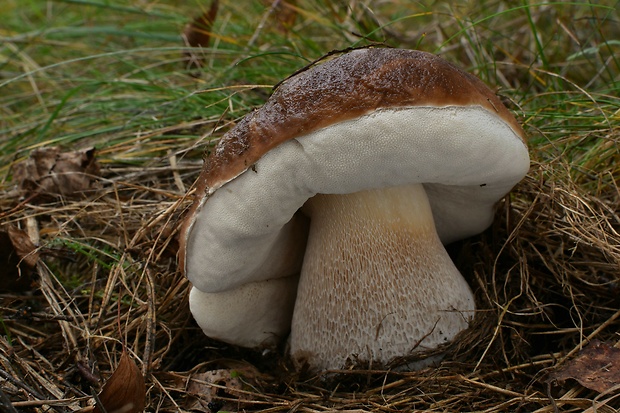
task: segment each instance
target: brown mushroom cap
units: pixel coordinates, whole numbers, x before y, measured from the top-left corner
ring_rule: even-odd
[[[399,49],[361,49],[328,61],[288,79],[275,92],[264,106],[243,118],[241,122],[222,139],[205,165],[205,170],[201,177],[209,188],[217,188],[240,174],[267,152],[284,141],[345,120],[356,118],[380,108],[415,106],[464,106],[479,105],[497,114],[525,139],[525,134],[515,119],[498,98],[481,80],[435,55],[424,52]]]

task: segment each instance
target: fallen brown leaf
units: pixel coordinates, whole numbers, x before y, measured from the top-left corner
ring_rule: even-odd
[[[602,393],[620,384],[620,350],[598,340],[594,340],[588,346],[583,349],[577,357],[571,360],[563,367],[559,370],[551,374],[551,379],[562,383],[569,379],[574,379],[586,388]]]
[[[115,371],[105,383],[98,397],[98,401],[93,413],[139,413],[143,411],[145,407],[146,395],[146,388],[144,378],[140,370],[134,361],[129,356],[124,349],[119,362]]]
[[[87,191],[93,189],[94,178],[99,174],[99,168],[96,161],[94,148],[76,151],[63,152],[57,147],[49,147],[34,150],[26,160],[15,165],[13,179],[26,197],[33,197],[40,198],[61,196],[66,197],[74,197],[82,195]]]
[[[8,226],[6,230],[0,231],[0,291],[20,292],[30,290],[34,280],[34,270],[38,261],[39,257],[36,247],[30,239],[26,232],[12,226]]]
[[[215,406],[223,410],[230,410],[239,406],[239,402],[247,399],[247,395],[239,391],[244,389],[239,373],[234,370],[220,369],[200,373],[192,374],[187,385],[187,392],[190,396],[187,401],[186,406],[187,410],[208,411],[213,410]],[[231,399],[237,399],[238,401],[232,404],[223,402],[218,398]]]
[[[219,0],[212,0],[209,10],[206,11],[194,19],[191,23],[187,24],[183,32],[184,39],[187,45],[194,48],[209,46],[213,24],[216,18],[219,7]],[[185,53],[188,69],[196,69],[202,67],[203,60],[200,54],[189,51]]]
[[[289,32],[296,22],[298,13],[297,10],[297,0],[290,0],[286,1],[280,0],[262,0],[262,3],[266,6],[273,8],[273,14],[277,22],[277,29],[284,34]]]

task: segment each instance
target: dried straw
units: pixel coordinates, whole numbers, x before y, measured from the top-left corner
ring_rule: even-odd
[[[387,370],[348,370],[311,377],[293,372],[279,354],[261,355],[205,339],[193,322],[187,308],[188,282],[176,271],[176,229],[188,202],[184,190],[190,187],[201,165],[170,153],[142,168],[127,168],[111,161],[104,163],[99,190],[81,200],[60,199],[44,204],[20,203],[19,195],[8,190],[0,199],[6,222],[23,228],[36,222],[41,238],[38,288],[26,293],[6,293],[0,297],[3,333],[0,339],[0,407],[6,412],[39,411],[74,412],[92,405],[93,396],[118,363],[124,345],[137,362],[147,381],[148,411],[186,411],[202,398],[213,411],[220,409],[269,412],[392,411],[533,411],[537,412],[580,411],[611,412],[620,405],[617,388],[600,395],[573,382],[557,383],[549,380],[549,372],[565,363],[594,338],[615,344],[620,326],[620,216],[620,193],[616,185],[619,156],[615,148],[620,132],[613,130],[597,138],[603,142],[597,155],[577,153],[572,141],[555,143],[556,148],[538,147],[530,173],[499,208],[494,226],[482,235],[450,247],[450,252],[476,292],[479,310],[471,329],[448,347],[443,361],[437,366],[414,372]],[[200,383],[211,391],[196,395],[187,390],[200,373],[220,368],[237,372],[244,386],[233,390],[220,383]],[[559,157],[550,156],[560,143],[564,149]]]

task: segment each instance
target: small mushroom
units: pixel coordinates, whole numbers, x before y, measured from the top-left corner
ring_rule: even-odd
[[[196,185],[196,199],[181,230],[180,265],[193,285],[189,303],[194,317],[208,336],[241,346],[254,347],[274,345],[289,335],[289,351],[294,360],[317,370],[341,368],[351,359],[385,365],[394,358],[439,346],[467,328],[475,309],[473,294],[442,245],[480,233],[492,223],[494,205],[528,172],[529,160],[524,131],[494,93],[478,79],[433,54],[410,50],[369,48],[355,50],[311,67],[284,81],[262,108],[247,115],[221,139],[206,161]]]

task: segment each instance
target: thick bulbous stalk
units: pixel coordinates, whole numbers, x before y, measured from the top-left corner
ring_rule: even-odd
[[[302,210],[311,217],[310,232],[297,295],[290,338],[290,354],[297,363],[307,363],[312,370],[338,369],[344,367],[348,359],[354,363],[372,362],[373,366],[384,365],[393,359],[438,346],[453,339],[457,333],[467,328],[474,311],[474,299],[470,288],[452,262],[436,233],[429,201],[421,184],[341,195],[318,195],[309,200]]]

